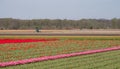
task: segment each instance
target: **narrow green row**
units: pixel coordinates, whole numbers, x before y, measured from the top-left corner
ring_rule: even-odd
[[[0,39],[34,39],[47,38],[47,39],[52,38],[65,39],[69,39],[82,40],[120,40],[120,36],[0,36]]]

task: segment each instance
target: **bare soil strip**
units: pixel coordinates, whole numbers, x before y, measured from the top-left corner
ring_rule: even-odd
[[[37,33],[35,30],[0,30],[0,35],[9,36],[7,35],[16,36],[14,35],[25,36],[31,35],[36,36],[120,36],[120,30],[39,30],[41,31]]]

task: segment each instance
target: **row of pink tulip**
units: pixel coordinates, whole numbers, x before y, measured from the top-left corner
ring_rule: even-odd
[[[5,62],[0,63],[0,67],[11,66],[17,65],[30,63],[35,62],[45,61],[49,60],[53,60],[57,59],[70,57],[77,56],[90,54],[104,52],[116,50],[120,50],[120,46],[118,46],[116,47],[109,48],[103,49],[93,50],[81,52],[68,54],[64,54],[52,56],[47,56],[38,58],[34,58],[22,60],[15,61]]]

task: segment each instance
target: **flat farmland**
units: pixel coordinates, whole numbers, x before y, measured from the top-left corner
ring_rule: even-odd
[[[64,58],[56,59],[34,62],[26,63],[28,64],[17,65],[13,63],[14,61],[30,59],[35,58],[40,58],[48,56],[53,56],[67,54],[82,52],[93,50],[100,50],[109,48],[118,47],[120,48],[120,36],[0,36],[0,64],[1,66],[4,65],[0,68],[7,69],[17,69],[15,68],[22,69],[29,69],[27,68],[36,69],[40,68],[43,69],[50,69],[48,68],[55,69],[70,69],[68,68],[77,69],[81,69],[79,68],[86,69],[107,69],[105,68],[114,69],[119,69],[120,59],[119,60],[120,54],[120,49],[119,49],[112,51],[101,52],[97,53],[84,55],[80,55],[69,57]],[[4,66],[5,64],[4,62],[11,62],[11,64]],[[18,62],[21,63],[23,62]],[[15,65],[12,65],[13,64]]]

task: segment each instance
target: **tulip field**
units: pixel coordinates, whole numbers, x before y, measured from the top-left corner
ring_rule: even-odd
[[[15,68],[22,69],[62,69],[118,69],[120,68],[119,64],[120,66],[120,36],[0,36],[0,68],[5,69],[17,69]]]

